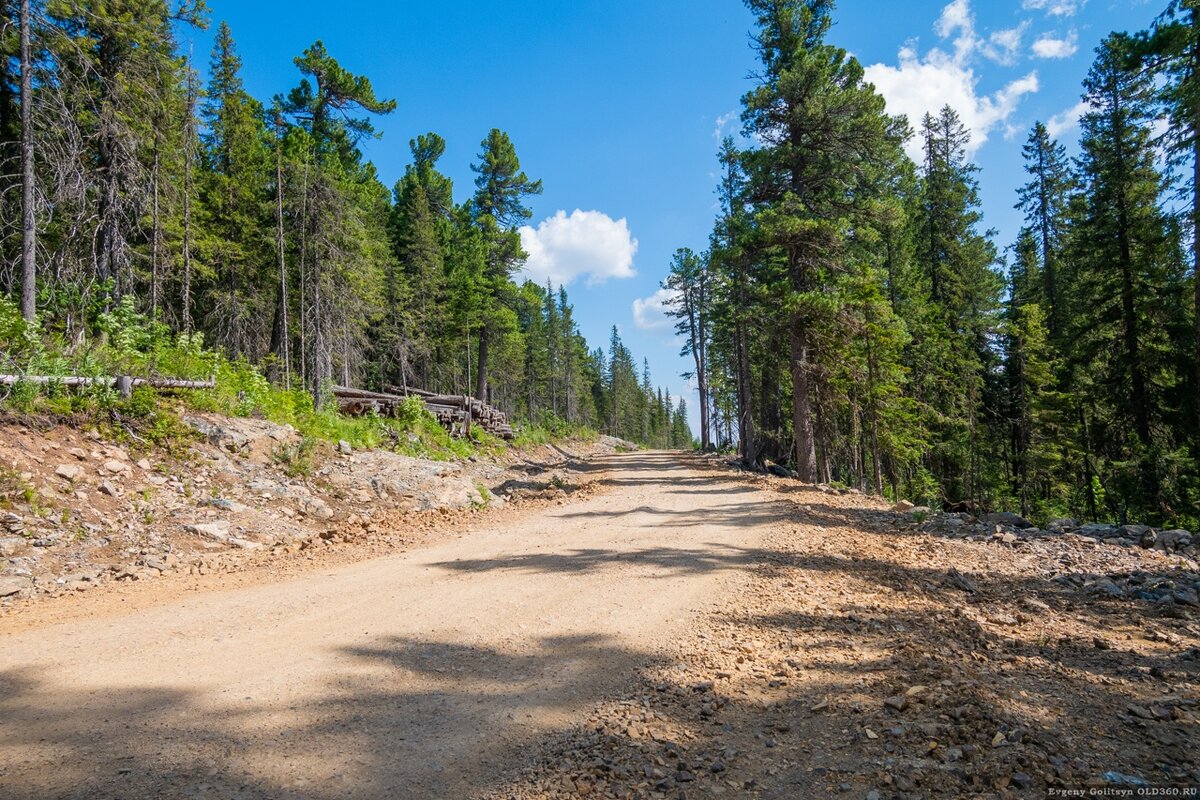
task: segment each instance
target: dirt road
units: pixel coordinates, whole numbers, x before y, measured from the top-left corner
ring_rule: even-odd
[[[0,634],[0,797],[304,797],[461,797],[491,784],[537,737],[568,727],[659,656],[662,642],[687,629],[692,615],[735,588],[761,539],[781,518],[780,508],[729,476],[667,454],[638,453],[613,456],[594,466],[607,471],[605,492],[492,530],[482,528],[442,545],[318,572],[283,582],[189,596],[133,614],[108,615]]]
[[[981,524],[968,515],[913,516],[857,493],[742,473],[700,457],[651,453],[612,456],[578,468],[601,488],[568,495],[557,505],[487,512],[462,530],[438,517],[441,536],[402,555],[368,557],[377,541],[334,547],[283,581],[275,568],[235,574],[121,587],[0,619],[0,798],[485,798],[489,800],[759,798],[763,800],[840,797],[874,800],[1047,797],[1050,789],[1200,786],[1200,570],[1191,557],[1083,535]]]

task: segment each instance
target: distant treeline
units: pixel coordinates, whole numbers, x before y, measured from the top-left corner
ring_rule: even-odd
[[[494,129],[482,141],[472,196],[456,203],[450,179],[437,170],[445,142],[433,132],[411,141],[412,163],[390,193],[358,146],[375,132],[367,116],[392,113],[397,102],[378,97],[369,80],[344,69],[319,40],[295,59],[299,84],[265,103],[246,93],[231,30],[219,24],[205,84],[178,45],[179,30],[208,24],[202,0],[21,0],[5,4],[6,24],[0,34],[0,289],[43,334],[64,337],[83,353],[101,315],[129,296],[141,312],[178,333],[203,333],[206,344],[258,365],[276,382],[305,385],[320,405],[333,383],[364,386],[413,385],[436,392],[473,394],[528,422],[593,427],[653,445],[689,445],[685,406],[653,386],[615,334],[609,352],[590,349],[575,325],[565,291],[513,281],[524,259],[518,229],[531,215],[526,200],[541,192],[541,182],[525,176],[510,137]]]

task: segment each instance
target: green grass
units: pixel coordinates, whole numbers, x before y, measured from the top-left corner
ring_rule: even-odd
[[[113,376],[122,374],[193,379],[215,378],[216,388],[168,393],[140,386],[124,399],[110,385],[68,389],[60,384],[19,383],[0,396],[0,410],[49,416],[77,427],[94,427],[106,437],[134,449],[159,449],[185,459],[198,435],[180,419],[188,411],[208,412],[233,417],[251,416],[293,426],[300,433],[300,445],[277,451],[274,458],[292,474],[309,474],[319,443],[345,441],[356,449],[386,448],[409,456],[446,460],[499,455],[510,445],[476,426],[467,438],[452,438],[416,398],[409,398],[395,418],[342,416],[334,407],[315,408],[310,394],[302,388],[280,386],[269,381],[260,369],[244,360],[232,360],[204,346],[202,334],[175,334],[136,311],[132,298],[124,298],[115,309],[97,313],[92,325],[97,334],[80,346],[24,322],[11,300],[0,295],[0,372],[43,375]],[[519,426],[513,446],[540,445],[567,438],[594,439],[598,434],[549,415],[537,426]]]

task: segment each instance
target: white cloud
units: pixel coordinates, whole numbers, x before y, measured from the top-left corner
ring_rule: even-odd
[[[934,27],[937,34],[944,39],[954,36],[954,60],[962,62],[969,58],[979,44],[974,28],[974,19],[970,11],[969,0],[953,0],[943,10]]]
[[[602,283],[612,278],[634,277],[633,260],[639,244],[629,231],[626,219],[614,220],[602,212],[576,210],[569,215],[562,210],[539,223],[537,227],[523,226],[520,230],[521,246],[529,256],[522,271],[525,277],[539,283],[568,284],[577,278],[586,276],[588,284]]]
[[[713,132],[713,136],[716,140],[720,141],[724,138],[727,127],[733,122],[739,118],[739,113],[736,109],[720,116],[715,120],[715,128]]]
[[[925,113],[936,114],[946,104],[955,110],[972,135],[966,152],[970,157],[986,142],[992,130],[1006,122],[1016,110],[1023,96],[1037,91],[1039,86],[1036,71],[1015,80],[990,95],[978,95],[977,80],[973,68],[955,62],[940,51],[933,50],[923,58],[910,46],[900,50],[898,66],[876,64],[866,68],[866,77],[886,99],[889,113],[906,115],[911,125],[917,130]],[[910,157],[919,162],[921,150],[920,137],[913,137],[906,146]]]
[[[666,314],[667,308],[677,293],[672,289],[660,288],[652,295],[646,298],[639,298],[634,300],[632,306],[633,317],[636,327],[645,330],[658,330],[670,327],[673,322]]]
[[[1003,29],[990,34],[987,42],[983,48],[983,53],[990,59],[1002,65],[1012,65],[1016,63],[1019,53],[1021,40],[1029,24],[1028,22],[1024,22],[1013,28]]]
[[[1026,10],[1038,10],[1043,11],[1050,16],[1070,17],[1076,13],[1086,4],[1087,0],[1023,0],[1022,8]]]
[[[953,37],[953,53],[935,47],[922,57],[913,41],[900,48],[897,66],[879,63],[866,67],[866,77],[885,98],[889,113],[906,115],[913,129],[918,130],[925,113],[937,113],[945,104],[954,109],[971,133],[966,155],[972,156],[987,140],[991,132],[1000,125],[1002,131],[1024,95],[1038,91],[1037,73],[1033,72],[1011,81],[999,90],[989,95],[980,95],[977,91],[978,80],[973,66],[977,53],[998,60],[1005,56],[1007,45],[1018,46],[1023,26],[998,32],[986,43],[976,34],[968,0],[953,0],[942,12],[934,26],[935,32],[943,39]],[[914,136],[906,146],[910,157],[920,162],[922,144],[919,136]]]
[[[1059,38],[1052,34],[1044,34],[1032,43],[1032,52],[1039,58],[1067,58],[1075,54],[1078,49],[1076,32],[1072,31],[1064,38]]]
[[[1086,100],[1081,100],[1076,105],[1053,116],[1046,122],[1047,131],[1052,138],[1058,139],[1064,134],[1073,131],[1078,128],[1081,117],[1091,108]]]

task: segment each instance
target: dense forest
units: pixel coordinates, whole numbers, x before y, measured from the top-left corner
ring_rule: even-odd
[[[368,78],[344,69],[319,40],[296,57],[297,85],[266,101],[249,96],[239,75],[241,62],[229,26],[219,24],[205,82],[180,46],[181,31],[209,24],[202,0],[110,0],[8,0],[0,41],[0,183],[0,320],[35,326],[34,335],[59,341],[66,367],[85,360],[97,337],[109,336],[116,311],[158,336],[183,338],[254,365],[279,385],[305,387],[319,408],[335,383],[372,388],[395,385],[477,396],[534,425],[594,428],[656,446],[691,446],[685,402],[655,389],[614,330],[608,351],[590,348],[577,329],[565,290],[515,281],[524,260],[518,229],[531,215],[527,199],[541,192],[541,182],[527,177],[508,134],[492,129],[481,142],[471,195],[456,201],[452,181],[437,168],[446,143],[434,132],[411,141],[412,163],[390,192],[358,147],[375,133],[370,118],[393,113],[397,102],[379,97]],[[18,372],[27,367],[12,351],[0,354],[0,372]]]
[[[1026,219],[1017,241],[997,245],[981,216],[977,167],[966,157],[970,133],[950,106],[916,121],[892,116],[855,59],[828,39],[834,4],[828,0],[745,0],[756,20],[754,86],[742,99],[743,137],[726,139],[720,151],[719,211],[705,252],[677,251],[665,283],[700,397],[701,446],[736,448],[748,466],[788,463],[800,478],[967,507],[1010,508],[1040,518],[1059,515],[1185,523],[1200,520],[1200,302],[1197,175],[1200,138],[1200,2],[1175,0],[1142,31],[1105,37],[1081,91],[1087,103],[1075,157],[1038,122],[1022,147],[1029,180],[1013,200]],[[205,79],[180,46],[181,31],[209,24],[202,0],[8,0],[0,44],[0,341],[54,341],[58,370],[79,368],[98,344],[122,333],[112,319],[138,320],[138,331],[218,351],[284,387],[302,387],[319,408],[334,385],[409,386],[485,399],[531,425],[591,427],[656,446],[689,446],[686,402],[661,391],[614,330],[605,350],[581,337],[564,289],[520,281],[522,225],[542,184],[524,172],[513,141],[500,129],[485,132],[466,197],[438,167],[446,142],[433,132],[410,141],[411,164],[390,191],[359,149],[376,119],[397,109],[316,42],[296,57],[296,86],[265,101],[247,94],[232,31],[219,24]],[[0,372],[31,367],[13,346],[0,355]],[[922,146],[920,164],[904,154],[913,136]]]
[[[1014,199],[1026,222],[1017,240],[1000,251],[981,218],[977,168],[966,156],[969,132],[950,106],[916,121],[891,116],[855,58],[828,41],[833,3],[828,0],[746,0],[758,24],[753,40],[760,64],[742,104],[743,139],[726,139],[720,153],[719,212],[706,253],[679,250],[665,284],[700,388],[703,446],[735,445],[747,463],[788,462],[802,480],[831,482],[966,507],[1017,510],[1041,520],[1054,515],[1195,524],[1200,516],[1200,302],[1197,173],[1200,166],[1200,2],[1175,0],[1141,32],[1111,34],[1098,48],[1081,93],[1087,104],[1075,159],[1037,123],[1022,148],[1029,180]],[[917,165],[901,149],[914,135],[924,156]]]

